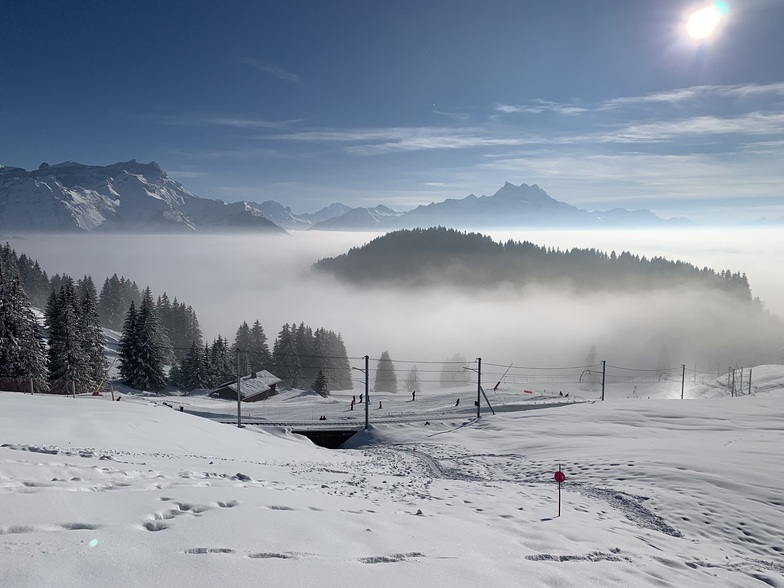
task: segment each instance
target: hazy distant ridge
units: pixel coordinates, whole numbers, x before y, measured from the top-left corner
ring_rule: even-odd
[[[227,203],[222,201],[197,197],[171,178],[154,162],[145,164],[132,160],[105,166],[90,166],[68,161],[55,165],[42,164],[37,170],[30,171],[13,167],[0,167],[0,229],[20,231],[54,232],[129,231],[170,233],[175,232],[251,231],[284,233],[285,231],[264,217],[261,211],[246,202]]]
[[[395,283],[411,286],[447,283],[462,287],[478,287],[504,283],[523,285],[535,283],[563,283],[579,289],[608,290],[651,289],[677,287],[705,288],[728,293],[739,301],[752,302],[751,290],[745,273],[698,267],[680,260],[673,261],[660,257],[647,258],[628,252],[604,252],[593,249],[560,250],[518,241],[497,242],[484,235],[439,227],[426,229],[401,230],[389,233],[334,258],[324,258],[314,264],[314,270],[330,273],[342,280],[359,283]]]
[[[616,208],[605,212],[599,211],[589,212],[553,198],[538,186],[522,184],[517,186],[507,182],[492,196],[477,196],[472,194],[462,199],[451,199],[419,206],[409,212],[398,212],[388,209],[379,214],[378,209],[354,209],[341,216],[317,223],[313,226],[312,230],[372,230],[445,226],[468,229],[493,228],[548,227],[588,227],[592,228],[677,226],[693,224],[687,218],[663,219],[648,210],[631,210]]]

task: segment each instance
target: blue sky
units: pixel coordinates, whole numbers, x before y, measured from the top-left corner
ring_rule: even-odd
[[[494,193],[504,182],[539,184],[553,197],[586,209],[650,208],[662,216],[687,216],[699,222],[784,217],[784,0],[726,0],[727,14],[714,35],[698,43],[684,33],[686,16],[707,3],[682,0],[408,1],[225,2],[0,0],[0,164],[29,168],[69,160],[99,165],[130,159],[155,161],[197,195],[230,201],[274,199],[302,214],[338,201],[353,206],[387,205],[400,210],[445,199]]]

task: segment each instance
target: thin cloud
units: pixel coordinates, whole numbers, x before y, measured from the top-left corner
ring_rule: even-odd
[[[502,114],[530,113],[528,114],[553,113],[573,115],[596,111],[604,111],[637,105],[649,105],[658,104],[679,105],[694,101],[701,98],[712,97],[739,98],[757,96],[784,96],[784,82],[768,84],[707,85],[699,86],[694,86],[636,96],[616,97],[591,106],[583,104],[563,103],[539,99],[531,100],[523,104],[514,104],[500,103],[495,106],[495,111]]]
[[[160,124],[182,126],[223,126],[236,128],[259,129],[284,129],[300,122],[303,119],[294,119],[278,121],[274,121],[258,118],[207,115],[203,116],[170,116],[159,119]]]
[[[251,66],[265,73],[267,73],[281,80],[302,85],[303,82],[299,75],[288,71],[285,69],[269,61],[259,59],[243,57],[236,58],[241,62]]]
[[[614,98],[603,103],[603,109],[636,104],[664,103],[673,104],[682,103],[706,96],[737,97],[772,95],[784,95],[784,83],[775,83],[771,84],[708,85],[695,86],[639,96]]]
[[[653,143],[673,140],[677,138],[696,138],[724,134],[747,135],[776,135],[784,133],[784,113],[753,112],[739,116],[728,117],[702,116],[676,120],[660,121],[626,126],[617,131],[598,136],[599,142],[631,143]]]
[[[536,99],[527,104],[519,105],[498,103],[494,110],[503,114],[527,113],[536,114],[547,112],[554,112],[559,114],[570,115],[581,114],[590,111],[586,107],[569,104],[563,104],[555,102]]]
[[[345,151],[355,155],[373,155],[397,152],[408,152],[428,150],[443,150],[460,149],[506,145],[523,145],[529,141],[524,138],[490,136],[487,131],[477,128],[456,129],[436,127],[393,127],[387,128],[305,131],[274,136],[275,139],[316,143],[329,142],[346,144]]]

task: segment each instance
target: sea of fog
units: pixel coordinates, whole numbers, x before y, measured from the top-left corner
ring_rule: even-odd
[[[593,293],[534,286],[523,291],[494,288],[478,294],[449,287],[425,291],[399,291],[389,288],[362,289],[308,274],[311,264],[322,257],[335,256],[379,236],[374,233],[340,232],[292,232],[289,236],[225,235],[8,235],[1,239],[39,262],[47,274],[66,273],[75,278],[91,274],[99,290],[105,278],[117,273],[153,290],[193,306],[207,341],[220,334],[232,340],[241,321],[261,321],[271,343],[284,323],[303,323],[341,332],[351,357],[378,357],[385,350],[399,360],[415,362],[440,361],[455,353],[493,363],[538,366],[583,365],[592,344],[596,346],[598,359],[638,367],[655,367],[661,349],[666,346],[673,365],[714,362],[715,369],[740,361],[717,347],[720,338],[705,330],[705,324],[683,325],[712,305],[701,293],[684,291],[612,292]],[[784,315],[784,232],[774,229],[726,229],[574,231],[485,231],[496,240],[513,239],[563,249],[578,247],[679,259],[696,265],[747,273],[753,292],[773,314]],[[714,317],[726,311],[715,307]]]

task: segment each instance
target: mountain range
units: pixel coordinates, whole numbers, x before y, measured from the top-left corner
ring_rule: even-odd
[[[687,218],[663,219],[648,210],[630,210],[618,208],[602,212],[584,210],[554,199],[537,185],[507,183],[491,196],[470,195],[461,199],[448,199],[401,212],[382,205],[371,208],[353,208],[337,202],[314,213],[297,214],[274,200],[258,203],[245,201],[232,203],[196,196],[170,177],[154,162],[146,164],[131,160],[104,166],[85,165],[70,161],[54,165],[42,164],[35,170],[0,166],[0,229],[27,232],[239,232],[284,233],[288,230],[381,231],[436,226],[471,229],[494,228],[580,227],[585,228],[677,226],[692,224]]]
[[[110,232],[137,232],[254,231],[285,233],[283,229],[266,218],[261,211],[245,202],[229,203],[218,200],[197,197],[171,178],[154,162],[143,164],[133,160],[105,166],[89,166],[69,161],[55,165],[42,164],[37,170],[29,171],[14,167],[0,167],[0,229],[39,232],[103,231]]]

